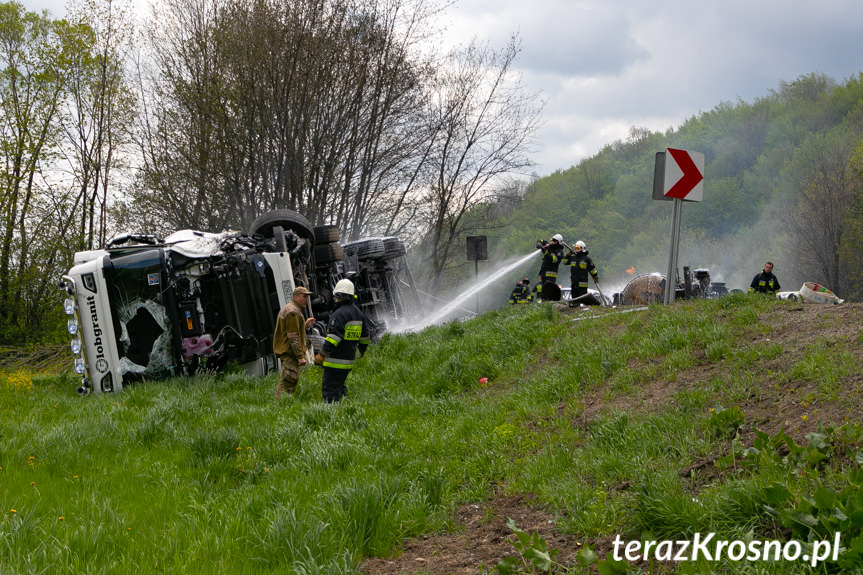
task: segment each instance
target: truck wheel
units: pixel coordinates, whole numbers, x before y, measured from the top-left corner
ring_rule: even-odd
[[[284,209],[278,209],[262,214],[251,223],[249,235],[259,234],[265,237],[273,237],[274,228],[279,225],[285,230],[291,230],[300,237],[314,242],[315,235],[312,226],[306,217],[292,210]]]
[[[359,259],[375,259],[379,258],[385,254],[384,242],[379,238],[371,238],[373,239],[362,240],[356,244],[356,252]]]
[[[321,226],[317,226],[313,228],[315,243],[318,244],[324,244],[338,242],[340,238],[340,235],[338,226],[332,225],[323,225]]]
[[[361,241],[352,241],[354,242],[349,242],[342,245],[344,255],[350,257],[356,256],[358,252],[358,248]]]
[[[316,245],[314,249],[316,265],[319,267],[324,266],[332,262],[341,261],[344,256],[342,246],[337,243],[326,243],[322,245]]]
[[[396,237],[385,237],[383,240],[385,254],[384,254],[387,259],[393,258],[405,255],[406,251],[405,245],[401,239]]]

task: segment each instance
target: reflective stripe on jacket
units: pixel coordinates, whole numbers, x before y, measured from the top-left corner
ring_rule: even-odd
[[[588,251],[584,251],[568,254],[563,263],[570,266],[571,281],[573,286],[584,287],[588,287],[588,275],[593,276],[598,282],[598,273],[591,259],[588,255]]]
[[[750,286],[749,292],[773,294],[777,291],[782,290],[775,275],[771,271],[770,273],[762,271],[754,277]]]
[[[357,349],[362,355],[370,342],[369,327],[368,321],[363,313],[350,301],[338,303],[329,320],[326,337],[321,352],[324,357],[323,367],[339,369],[351,369],[356,360]]]

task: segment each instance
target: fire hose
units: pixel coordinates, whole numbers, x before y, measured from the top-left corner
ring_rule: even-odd
[[[598,292],[600,296],[601,306],[605,306],[606,304],[604,296],[600,287],[597,279],[595,276],[591,275],[593,279]],[[560,243],[570,250],[571,253],[576,253],[574,248],[565,242],[561,241]]]

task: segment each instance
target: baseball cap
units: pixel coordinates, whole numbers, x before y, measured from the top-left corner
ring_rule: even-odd
[[[313,292],[310,291],[306,288],[302,286],[299,286],[294,289],[294,295],[313,295]]]

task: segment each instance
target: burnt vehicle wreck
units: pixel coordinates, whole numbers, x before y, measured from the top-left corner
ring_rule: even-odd
[[[304,216],[291,210],[274,210],[258,217],[247,232],[212,233],[183,229],[164,238],[146,234],[122,234],[109,241],[102,249],[76,253],[73,266],[59,283],[68,296],[64,303],[76,371],[82,377],[78,393],[119,391],[125,386],[139,381],[222,370],[229,365],[238,365],[247,373],[260,376],[279,368],[272,352],[272,337],[278,312],[290,299],[296,286],[304,286],[315,293],[306,312],[318,320],[308,335],[316,351],[322,346],[326,323],[333,306],[331,291],[337,281],[349,277],[356,285],[358,304],[373,324],[373,337],[379,337],[390,327],[419,316],[423,312],[405,257],[405,246],[399,238],[376,238],[340,245],[337,226],[312,226]]]
[[[666,280],[664,275],[657,273],[641,274],[634,278],[625,286],[621,292],[613,294],[613,305],[644,305],[663,302]],[[713,282],[708,269],[701,268],[691,271],[689,266],[683,266],[683,276],[677,279],[674,296],[676,300],[701,299],[714,299],[730,293],[724,282]]]

